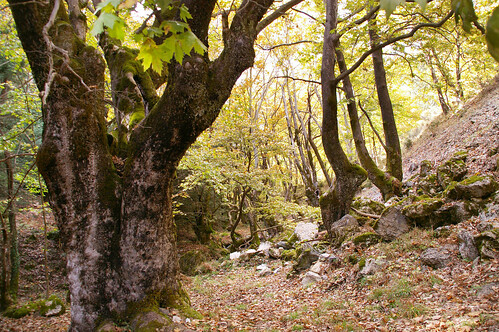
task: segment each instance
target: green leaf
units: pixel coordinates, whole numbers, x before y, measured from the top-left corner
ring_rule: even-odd
[[[125,38],[125,22],[123,19],[119,18],[114,23],[112,27],[113,28],[108,28],[108,32],[110,37],[113,38],[123,41]]]
[[[469,33],[471,30],[471,24],[477,20],[478,18],[474,10],[473,0],[452,0],[451,5],[452,10],[454,10],[456,23],[459,23],[459,17],[462,21],[462,29]]]
[[[180,8],[179,7],[180,13],[180,19],[185,22],[187,22],[187,19],[192,19],[192,17],[188,10],[188,8],[184,5],[186,4],[182,4]]]
[[[99,14],[97,13],[102,10],[104,12],[111,12],[112,10],[117,8],[120,4],[121,0],[105,0],[97,5],[96,9],[95,14]]]
[[[114,14],[105,12],[102,12],[94,23],[92,28],[91,33],[95,36],[103,32],[104,31],[104,27],[107,27],[112,28],[117,20],[120,20],[120,18]]]
[[[494,10],[489,18],[487,22],[486,33],[486,39],[489,52],[495,60],[499,62],[499,6],[494,9]]]
[[[388,19],[397,6],[403,3],[405,3],[405,0],[380,0],[380,9],[384,10],[386,11],[387,19]]]

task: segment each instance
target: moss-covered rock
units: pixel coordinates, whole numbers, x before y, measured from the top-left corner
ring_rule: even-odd
[[[458,182],[451,182],[444,192],[445,196],[454,199],[460,199],[483,198],[489,196],[495,192],[499,187],[498,183],[490,176],[483,176],[475,175]]]
[[[349,238],[359,230],[359,224],[356,219],[356,218],[350,215],[346,215],[339,220],[333,223],[331,227],[331,241],[333,246],[339,246],[348,238]]]
[[[373,214],[377,214],[377,215],[381,214],[386,207],[383,203],[376,201],[363,197],[356,197],[352,203],[352,208],[365,213]]]
[[[446,188],[452,181],[461,181],[467,173],[467,167],[465,163],[466,158],[464,154],[459,154],[459,153],[437,168],[437,179],[439,183],[442,188]]]
[[[288,250],[283,250],[281,256],[281,258],[285,261],[297,260],[295,259],[298,257],[296,249],[290,249]]]
[[[39,311],[42,316],[50,317],[55,316],[63,315],[66,309],[65,306],[63,302],[60,298],[55,295],[51,295],[47,300],[43,300],[39,301],[38,308]]]
[[[438,209],[444,205],[444,200],[440,198],[425,198],[417,200],[413,203],[406,206],[402,209],[402,213],[407,217],[413,219],[417,219],[429,216],[431,214]]]
[[[370,246],[380,242],[383,238],[381,236],[375,233],[371,232],[367,232],[355,236],[351,238],[351,240],[355,245]]]
[[[30,314],[33,311],[27,306],[23,306],[18,308],[16,307],[10,307],[5,311],[4,311],[3,315],[10,318],[14,318],[16,319],[21,318]]]

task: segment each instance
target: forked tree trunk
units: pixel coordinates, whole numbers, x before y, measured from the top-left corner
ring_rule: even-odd
[[[273,0],[243,0],[224,36],[225,48],[217,60],[210,61],[207,56],[193,55],[184,59],[183,66],[175,62],[169,66],[166,92],[148,111],[146,118],[131,130],[127,145],[120,146],[117,156],[112,154],[108,142],[106,123],[107,110],[104,103],[105,64],[102,54],[82,40],[85,34],[75,12],[67,13],[64,3],[59,0],[43,3],[34,1],[10,0],[11,7],[21,41],[42,97],[44,127],[42,144],[37,157],[38,167],[47,184],[50,202],[67,252],[68,277],[71,299],[72,331],[93,331],[103,322],[112,319],[129,321],[142,312],[155,311],[160,306],[187,306],[189,301],[178,280],[178,263],[174,225],[172,216],[171,185],[177,165],[188,148],[203,131],[213,123],[241,73],[253,64],[255,54],[253,48],[257,33],[273,20],[267,20],[257,26]],[[183,1],[193,17],[189,25],[200,40],[206,41],[215,0],[193,1]],[[71,0],[69,8],[79,12],[78,6]],[[112,55],[105,50],[108,63],[112,64]],[[153,99],[144,96],[143,107]],[[124,164],[114,162],[126,156]],[[134,76],[130,82],[141,84]]]
[[[387,172],[396,178],[401,182],[403,178],[402,159],[401,148],[390,96],[389,93],[386,77],[386,73],[383,60],[383,54],[382,49],[372,52],[373,65],[376,87],[382,118],[385,140],[387,161],[386,159],[387,168]],[[375,29],[375,18],[369,22],[372,24],[369,30],[369,35],[372,49],[379,44],[379,37]]]
[[[339,139],[339,135],[337,117],[338,109],[337,94],[337,81],[334,74],[335,58],[335,49],[338,45],[339,36],[335,33],[330,33],[336,29],[338,5],[337,0],[325,0],[326,8],[326,23],[325,28],[321,76],[322,86],[323,110],[322,139],[325,152],[328,159],[332,166],[336,176],[334,185],[326,194],[321,197],[320,205],[323,221],[330,235],[332,234],[331,229],[332,224],[346,214],[348,214],[353,197],[361,184],[367,177],[367,173],[359,166],[350,163],[344,152]]]

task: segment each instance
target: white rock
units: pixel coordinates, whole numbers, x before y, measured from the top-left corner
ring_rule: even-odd
[[[249,250],[245,251],[245,254],[250,255],[255,254],[257,251],[254,249],[247,249]]]
[[[181,323],[182,321],[182,319],[178,316],[173,316],[172,321],[175,323]]]
[[[260,244],[257,250],[258,253],[263,253],[265,256],[269,256],[269,251],[272,246],[273,245],[269,242],[267,241],[260,243]]]
[[[235,252],[230,253],[230,260],[236,260],[240,258],[241,254],[242,253],[237,251]]]
[[[310,269],[310,271],[320,275],[322,275],[325,271],[327,267],[327,264],[320,261],[317,261]]]
[[[261,264],[265,266],[261,269],[260,269],[258,274],[260,278],[261,277],[266,276],[271,274],[272,272],[272,271],[269,267],[264,264]]]
[[[318,274],[310,271],[308,271],[302,280],[302,286],[304,286],[304,287],[312,284],[318,282],[322,281],[322,277]]]
[[[297,236],[299,241],[313,240],[318,234],[318,228],[317,224],[300,222],[295,228],[294,232]]]
[[[186,318],[185,322],[187,323],[191,323],[191,319],[190,318]]]
[[[267,269],[269,267],[265,264],[260,264],[262,265],[258,265],[256,268],[258,271],[261,270]]]

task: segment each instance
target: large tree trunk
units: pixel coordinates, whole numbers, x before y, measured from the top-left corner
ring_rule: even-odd
[[[326,155],[334,170],[336,177],[334,186],[321,198],[320,204],[323,221],[330,235],[331,233],[331,227],[333,223],[349,212],[350,206],[355,193],[367,176],[366,172],[359,166],[350,163],[344,152],[339,139],[339,135],[337,117],[338,110],[337,93],[337,81],[334,74],[335,58],[335,49],[338,45],[339,36],[335,33],[330,33],[336,29],[338,7],[337,0],[325,0],[326,8],[326,24],[325,28],[321,76],[322,86],[323,109],[322,139]]]
[[[384,66],[382,48],[372,53],[373,64],[376,88],[381,112],[385,139],[387,160],[387,172],[402,182],[403,177],[402,162],[402,157],[400,143],[392,106],[387,84],[385,67]],[[370,20],[371,26],[369,30],[369,35],[372,49],[379,44],[379,37],[375,29],[375,18]]]
[[[67,252],[67,263],[72,315],[71,331],[93,331],[101,323],[109,319],[132,320],[138,313],[157,310],[158,306],[187,306],[189,301],[179,282],[175,232],[172,216],[171,187],[177,165],[188,148],[203,131],[213,123],[241,73],[254,63],[253,45],[258,32],[271,21],[257,27],[273,0],[243,1],[224,37],[225,47],[219,58],[211,62],[208,57],[195,54],[184,59],[183,66],[175,62],[169,65],[166,91],[159,99],[145,93],[135,100],[146,116],[138,125],[130,127],[129,140],[114,151],[109,145],[106,124],[107,111],[104,103],[105,63],[101,53],[84,42],[81,21],[68,18],[80,17],[78,6],[69,0],[70,16],[61,0],[39,3],[34,1],[10,0],[18,32],[42,98],[44,128],[43,139],[37,158],[38,167],[47,184],[50,202]],[[189,22],[192,30],[201,41],[206,41],[215,0],[198,1],[185,0],[193,19]],[[127,88],[143,83],[143,73],[115,70],[120,52],[113,53],[106,49],[108,41],[102,41],[103,48],[113,79],[128,78]],[[119,96],[115,96],[115,108],[120,112]]]

